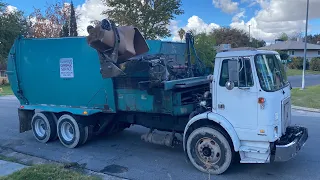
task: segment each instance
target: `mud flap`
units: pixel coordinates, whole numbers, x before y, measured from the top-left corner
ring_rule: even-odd
[[[35,111],[34,110],[30,110],[20,109],[19,107],[18,111],[19,123],[20,128],[18,129],[20,129],[20,133],[22,133],[28,131],[32,129],[31,125],[31,121],[33,116],[35,113]]]

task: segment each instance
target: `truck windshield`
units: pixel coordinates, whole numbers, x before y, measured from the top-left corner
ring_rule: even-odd
[[[260,54],[255,56],[255,63],[258,76],[261,87],[264,91],[276,91],[288,85],[287,77],[285,72],[284,67],[281,62],[280,56],[276,54]]]

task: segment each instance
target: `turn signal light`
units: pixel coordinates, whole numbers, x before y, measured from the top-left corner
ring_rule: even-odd
[[[264,104],[265,102],[265,98],[261,97],[258,98],[258,103],[260,104]]]
[[[84,115],[88,115],[88,112],[86,111],[83,112]]]
[[[21,105],[20,108],[23,109],[24,107],[25,106]]]

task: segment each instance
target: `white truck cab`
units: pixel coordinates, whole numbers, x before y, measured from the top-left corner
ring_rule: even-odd
[[[276,161],[286,161],[294,157],[304,144],[308,138],[308,133],[306,128],[295,126],[291,126],[291,103],[290,94],[291,86],[287,79],[285,71],[278,53],[274,51],[251,50],[229,50],[224,52],[220,52],[216,55],[214,73],[210,78],[211,80],[211,104],[207,111],[192,117],[188,123],[184,135],[184,148],[189,159],[195,167],[204,172],[208,172],[214,174],[220,174],[227,170],[233,159],[235,159],[236,154],[240,155],[240,163],[268,163]],[[209,128],[202,125],[194,126],[197,124],[211,124],[207,121],[212,122],[212,126]],[[207,102],[201,102],[201,106],[206,106]]]

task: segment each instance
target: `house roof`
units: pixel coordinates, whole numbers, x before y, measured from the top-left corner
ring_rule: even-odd
[[[305,43],[301,41],[285,41],[283,42],[278,42],[278,43],[263,47],[262,47],[258,49],[271,50],[303,50],[305,46]],[[307,49],[310,50],[320,50],[320,45],[307,43]]]

